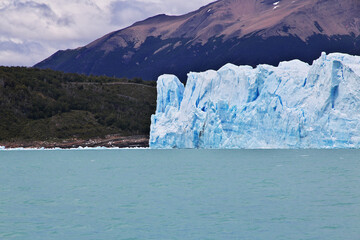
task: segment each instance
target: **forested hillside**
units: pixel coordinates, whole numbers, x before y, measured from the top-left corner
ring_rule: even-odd
[[[140,79],[122,79],[106,77],[87,76],[76,74],[70,74],[49,70],[41,70],[33,68],[9,67],[0,67],[0,141],[39,140],[48,140],[53,141],[69,139],[85,139],[114,134],[121,136],[149,135],[150,115],[155,112],[156,100],[156,91],[155,82],[144,82]]]

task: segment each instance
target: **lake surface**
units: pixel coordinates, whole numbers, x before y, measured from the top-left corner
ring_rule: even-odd
[[[0,239],[36,240],[40,239],[49,240],[172,239],[233,239],[256,240],[293,240],[355,240],[360,239],[360,150],[138,150],[77,150],[55,151],[0,151]]]

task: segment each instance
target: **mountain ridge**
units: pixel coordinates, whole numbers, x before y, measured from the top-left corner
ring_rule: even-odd
[[[352,54],[360,54],[360,2],[355,0],[302,0],[261,0],[221,0],[209,4],[195,11],[179,16],[170,16],[162,14],[137,22],[126,28],[112,32],[80,48],[72,50],[59,51],[47,59],[35,65],[36,67],[88,74],[123,77],[141,77],[147,80],[154,80],[160,75],[166,73],[177,74],[183,81],[189,71],[203,71],[210,68],[218,68],[228,62],[240,65],[246,64],[254,66],[264,63],[275,65],[282,61],[297,58],[306,62],[310,63],[319,56],[322,51],[331,52],[342,52]]]

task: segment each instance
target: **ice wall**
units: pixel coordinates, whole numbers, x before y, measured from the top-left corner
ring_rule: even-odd
[[[336,53],[328,55],[323,53],[321,57],[313,62],[311,66],[298,60],[280,63],[278,67],[266,65],[260,65],[256,68],[228,64],[217,71],[212,70],[201,73],[189,73],[186,87],[173,75],[164,75],[159,77],[157,85],[158,96],[156,113],[151,117],[150,148],[360,148],[360,57]]]

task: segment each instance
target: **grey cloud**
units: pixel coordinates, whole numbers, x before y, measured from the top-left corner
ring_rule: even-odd
[[[2,12],[6,14],[11,12],[20,13],[23,11],[28,11],[32,12],[35,11],[38,15],[48,19],[52,21],[53,23],[64,26],[68,26],[75,22],[73,20],[70,16],[58,17],[55,13],[50,6],[44,3],[39,3],[34,1],[30,1],[22,2],[18,0],[15,0],[8,5],[0,9],[0,13]]]
[[[50,18],[55,18],[56,16],[54,12],[52,10],[48,5],[43,3],[39,3],[32,1],[23,2],[15,1],[13,4],[14,7],[19,10],[37,10],[44,16]]]
[[[190,1],[176,0],[151,1],[141,0],[129,0],[125,1],[117,0],[111,3],[111,24],[116,25],[124,25],[124,22],[127,26],[137,21],[143,20],[146,18],[159,14],[164,14],[177,15],[186,13],[192,11],[196,10],[200,7],[213,1],[210,0],[194,0]]]
[[[44,50],[44,49],[40,43],[34,42],[30,42],[18,43],[11,40],[6,40],[8,41],[1,41],[0,44],[0,51],[6,51],[4,50],[15,52],[27,54],[35,51],[39,51]]]
[[[22,66],[28,66],[33,64],[38,58],[43,56],[43,54],[47,52],[47,49],[43,47],[40,43],[36,42],[28,41],[22,43],[18,43],[11,40],[7,40],[5,41],[0,41],[0,61],[1,65],[9,66],[13,65]]]
[[[124,2],[126,1],[116,1],[118,2],[114,2],[110,5],[111,13],[111,24],[116,25],[125,25],[123,24],[129,25],[134,22],[140,19],[149,14],[149,12],[147,8],[142,3],[142,7],[140,2],[134,1]]]
[[[72,17],[68,16],[64,17],[62,17],[57,19],[57,24],[61,26],[69,26],[75,24],[75,22]]]

